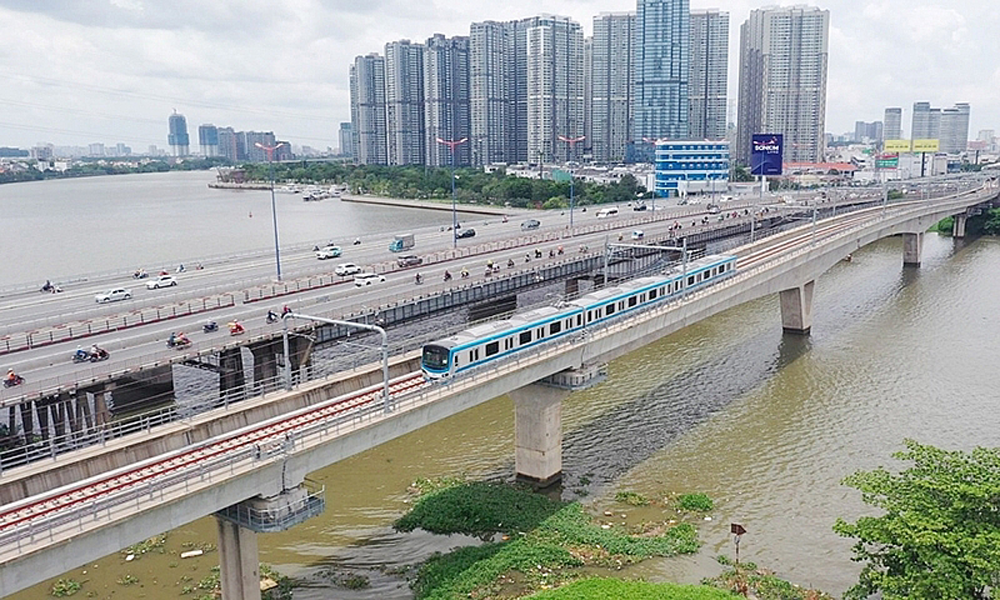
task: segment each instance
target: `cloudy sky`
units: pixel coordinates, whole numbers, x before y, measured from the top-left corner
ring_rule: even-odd
[[[348,66],[356,55],[382,51],[385,42],[400,39],[423,41],[432,34],[467,35],[470,21],[515,19],[545,12],[573,17],[591,34],[593,17],[601,12],[635,10],[635,0],[506,0],[127,0],[0,0],[0,145],[28,147],[41,142],[70,145],[125,143],[142,152],[151,144],[166,148],[167,120],[173,109],[186,116],[195,150],[198,124],[207,123],[247,130],[271,130],[294,144],[337,148],[337,123],[349,120]],[[837,133],[852,131],[856,120],[881,120],[885,106],[904,107],[904,133],[908,133],[911,103],[928,100],[936,107],[971,102],[970,138],[981,129],[1000,129],[1000,0],[826,0],[815,4],[831,12],[826,131]],[[691,8],[719,8],[730,13],[730,98],[736,95],[739,27],[752,9],[771,3],[748,0],[691,0]]]

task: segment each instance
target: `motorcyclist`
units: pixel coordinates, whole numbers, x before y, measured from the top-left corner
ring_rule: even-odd
[[[167,342],[168,346],[173,347],[177,345],[177,334],[174,332],[172,332],[169,337]]]
[[[184,332],[179,332],[177,333],[176,342],[178,344],[186,344],[190,343],[190,341],[186,336]]]
[[[82,347],[83,346],[78,345],[75,352],[75,358],[78,360],[84,360],[89,357],[86,352]]]
[[[230,334],[235,334],[240,333],[244,331],[244,327],[237,321],[235,320],[229,323]]]
[[[446,282],[452,279],[452,277],[451,273],[447,270],[445,270],[444,273],[444,281],[446,281]]]
[[[267,311],[266,320],[269,324],[270,323],[276,322],[279,318],[279,316],[272,310],[270,309]]]
[[[360,245],[361,243],[361,242],[360,238],[356,238],[353,243],[353,245]]]
[[[542,254],[541,250],[537,249],[535,249],[535,258],[542,258],[543,255]]]
[[[293,312],[291,308],[287,305],[284,305],[282,309],[281,315],[282,317]]]
[[[18,378],[13,368],[9,368],[6,377],[6,381],[8,385],[16,385]]]
[[[96,344],[93,344],[90,349],[90,357],[97,359],[101,357],[103,352]]]
[[[416,284],[420,284],[422,280],[422,278],[419,272],[415,274],[415,280]]]
[[[554,258],[555,256],[555,251],[551,249],[549,251],[549,258]]]
[[[507,263],[507,267],[509,268],[513,268],[515,265],[515,263],[513,259],[509,259]]]
[[[463,267],[461,273],[461,277],[464,278],[468,278],[469,276],[469,272],[467,268],[465,267]]]

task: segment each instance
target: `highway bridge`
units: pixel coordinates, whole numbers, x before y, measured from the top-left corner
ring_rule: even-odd
[[[807,333],[811,325],[813,280],[855,249],[888,235],[904,234],[904,264],[919,264],[923,231],[945,216],[956,216],[956,233],[961,234],[966,215],[997,199],[994,181],[972,190],[927,200],[901,202],[832,215],[733,249],[740,259],[738,275],[709,288],[592,329],[572,339],[561,339],[444,385],[429,385],[418,373],[414,354],[396,355],[391,371],[391,412],[383,409],[379,371],[373,368],[300,383],[291,391],[268,394],[184,420],[149,428],[142,436],[79,450],[28,468],[8,470],[0,479],[4,505],[0,514],[0,593],[6,594],[198,517],[221,511],[220,548],[226,597],[240,597],[254,579],[246,565],[256,565],[253,532],[265,522],[280,521],[275,515],[312,514],[320,501],[316,491],[301,487],[306,473],[504,393],[514,396],[516,417],[515,468],[522,477],[542,483],[557,480],[561,469],[559,406],[565,391],[599,370],[601,364],[703,318],[764,295],[780,293],[783,325],[788,332]],[[523,256],[521,246],[493,249],[501,255],[514,250]],[[674,220],[662,219],[659,224],[668,230]],[[644,223],[648,235],[658,224]],[[535,242],[552,245],[560,237]],[[483,264],[482,257],[463,257]]]

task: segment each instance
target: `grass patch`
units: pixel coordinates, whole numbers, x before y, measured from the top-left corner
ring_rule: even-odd
[[[633,491],[621,491],[616,493],[615,498],[615,502],[623,503],[632,506],[646,506],[650,504],[650,500],[641,494]]]
[[[123,559],[129,555],[134,555],[134,558],[138,558],[145,554],[152,552],[165,553],[165,546],[167,539],[167,534],[162,534],[129,546],[119,552]]]
[[[66,579],[59,579],[52,587],[49,594],[55,597],[66,597],[74,595],[82,589],[82,583],[73,579],[70,578]]]
[[[753,562],[746,562],[736,566],[726,556],[721,556],[716,559],[722,564],[728,567],[722,574],[716,577],[703,579],[702,584],[744,596],[752,593],[758,600],[833,600],[832,596],[818,590],[804,588],[779,578],[772,572],[759,568]]]
[[[714,502],[709,496],[703,493],[682,494],[678,499],[678,505],[680,509],[688,511],[706,512],[711,511],[714,507]]]
[[[723,590],[702,586],[682,585],[665,583],[657,584],[639,581],[626,581],[614,579],[596,578],[575,582],[558,589],[545,591],[529,596],[533,600],[593,600],[613,598],[617,600],[731,600],[737,596]]]
[[[564,503],[508,485],[479,482],[470,482],[445,486],[427,486],[431,491],[421,497],[410,512],[395,523],[398,531],[411,531],[417,528],[440,534],[464,533],[487,540],[504,533],[503,541],[490,542],[481,546],[461,548],[444,555],[436,555],[421,567],[412,586],[419,599],[476,598],[497,596],[506,586],[517,585],[532,590],[545,585],[555,585],[574,579],[578,574],[574,567],[589,565],[618,567],[654,556],[669,556],[698,551],[695,527],[684,522],[668,528],[662,524],[646,535],[630,535],[620,524],[612,525],[596,523],[578,502]]]

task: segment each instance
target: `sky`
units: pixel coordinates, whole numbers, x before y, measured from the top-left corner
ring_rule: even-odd
[[[274,131],[277,138],[319,149],[338,148],[338,123],[350,120],[348,69],[355,56],[383,51],[385,42],[402,39],[422,42],[434,34],[467,35],[472,21],[516,19],[543,13],[569,16],[582,24],[586,35],[593,33],[592,18],[602,12],[635,11],[635,0],[548,0],[543,4],[525,0],[223,0],[0,0],[0,146],[30,147],[40,143],[80,146],[95,142],[130,145],[134,152],[145,152],[149,145],[167,148],[168,116],[175,110],[186,117],[193,151],[197,149],[197,125],[208,123],[243,130]],[[807,3],[831,11],[826,131],[838,134],[854,131],[854,122],[882,120],[885,106],[903,106],[903,132],[908,135],[912,103],[923,100],[944,108],[963,101],[971,104],[970,140],[982,129],[1000,129],[1000,0],[829,0]],[[716,8],[730,12],[729,98],[737,97],[739,29],[752,9],[776,3],[746,0],[691,0],[691,9]]]

